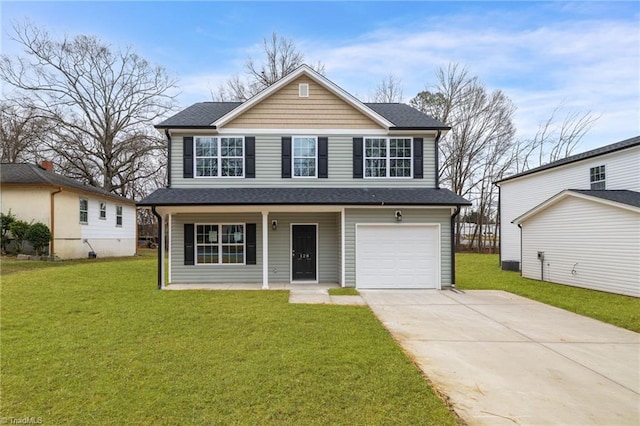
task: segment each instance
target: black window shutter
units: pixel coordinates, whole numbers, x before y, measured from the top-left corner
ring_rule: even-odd
[[[282,137],[282,178],[291,178],[291,151],[292,137]]]
[[[245,238],[246,242],[246,265],[256,265],[256,223],[253,224],[246,224],[246,234]]]
[[[245,137],[245,178],[255,178],[255,137]]]
[[[328,178],[328,137],[318,137],[318,178]]]
[[[195,252],[194,243],[194,224],[184,224],[184,237],[183,235],[184,243],[184,265],[194,265],[194,256]]]
[[[417,179],[423,179],[423,138],[413,138],[413,177]]]
[[[363,178],[363,138],[353,138],[353,178]]]
[[[193,178],[194,161],[193,152],[193,137],[183,137],[183,178]]]

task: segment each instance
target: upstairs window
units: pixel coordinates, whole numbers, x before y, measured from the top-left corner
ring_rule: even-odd
[[[605,165],[600,165],[602,166],[598,166],[590,168],[590,186],[591,190],[606,190],[606,184]]]
[[[122,206],[116,206],[116,225],[117,227],[121,227],[123,222],[123,210]]]
[[[244,177],[244,137],[194,137],[195,163],[195,177]]]
[[[80,199],[79,208],[79,215],[80,223],[83,224],[87,224],[88,222],[88,200],[84,199]]]
[[[317,177],[317,139],[314,137],[293,137],[293,153],[292,157],[293,167],[293,177]]]
[[[106,203],[102,202],[100,203],[99,218],[99,219],[104,220],[106,220]]]
[[[364,163],[365,177],[412,177],[412,138],[366,138],[364,142]]]

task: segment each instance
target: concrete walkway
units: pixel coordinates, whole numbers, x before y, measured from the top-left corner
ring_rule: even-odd
[[[361,290],[361,294],[373,311],[438,390],[449,398],[454,410],[470,425],[558,425],[640,425],[640,336],[636,333],[508,293],[499,291],[469,291],[464,293],[430,290]]]

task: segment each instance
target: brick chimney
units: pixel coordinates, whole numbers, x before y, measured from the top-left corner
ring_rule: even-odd
[[[53,170],[54,166],[52,162],[47,160],[42,160],[40,163],[40,167],[45,170],[49,172],[53,172]]]

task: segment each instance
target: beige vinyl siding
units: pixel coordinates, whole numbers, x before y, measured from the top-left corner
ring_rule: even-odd
[[[298,129],[302,128],[323,129],[360,128],[364,129],[381,128],[378,124],[325,88],[306,76],[302,76],[262,101],[225,125],[224,128],[289,128]],[[298,88],[301,83],[309,84],[309,97],[299,97]]]
[[[260,213],[238,213],[236,214],[176,214],[172,216],[171,233],[172,238],[171,247],[171,283],[262,283],[262,244],[261,240],[262,230],[262,218]],[[184,227],[185,223],[208,223],[223,224],[256,223],[256,265],[184,265]]]
[[[397,223],[395,216],[396,207],[388,209],[346,209],[345,238],[345,287],[355,287],[356,267],[355,263],[356,255],[356,223],[384,223],[393,224]],[[441,257],[440,274],[442,287],[451,286],[451,257],[450,224],[451,211],[447,208],[441,209],[401,209],[403,218],[402,223],[417,223],[432,224],[439,223],[441,231]],[[384,256],[385,252],[379,255]]]
[[[427,187],[431,188],[435,186],[435,142],[433,137],[416,133],[415,137],[422,137],[424,141],[423,156],[424,179],[400,178],[375,178],[353,179],[353,137],[362,137],[362,135],[328,135],[328,178],[324,179],[316,178],[290,178],[282,179],[281,174],[281,135],[244,135],[256,137],[256,177],[251,179],[243,178],[183,178],[183,145],[182,136],[174,136],[172,140],[172,159],[171,166],[172,182],[171,186],[175,188],[236,187]],[[324,136],[320,133],[317,134],[309,132],[309,136]]]
[[[528,278],[541,280],[541,264],[537,257],[538,251],[544,251],[544,280],[557,283],[640,297],[640,214],[635,212],[589,200],[573,197],[569,197],[549,207],[522,224],[522,275]]]
[[[277,230],[269,229],[269,283],[290,283],[291,265],[291,224],[317,224],[318,246],[317,258],[318,266],[318,282],[323,283],[335,283],[339,282],[340,246],[339,230],[340,224],[340,213],[269,213],[269,225],[273,219],[278,221]]]
[[[602,165],[606,166],[606,190],[618,190],[622,189],[640,191],[640,146],[584,160],[525,176],[501,183],[501,227],[500,231],[501,243],[501,261],[520,261],[520,230],[512,221],[553,196],[566,189],[590,189],[590,168]]]

